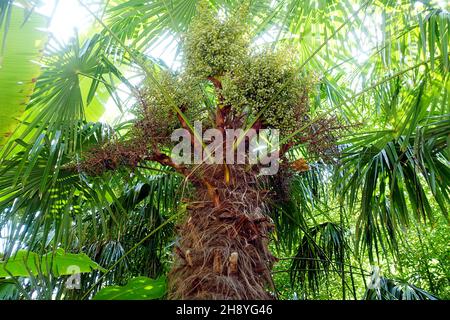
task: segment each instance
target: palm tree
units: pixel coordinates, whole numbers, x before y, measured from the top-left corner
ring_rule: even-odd
[[[80,1],[96,20],[96,33],[61,48],[48,47],[41,60],[45,66],[37,80],[24,81],[33,93],[28,103],[26,91],[18,95],[19,103],[0,106],[10,129],[1,155],[0,227],[8,226],[5,258],[14,254],[17,246],[43,254],[61,247],[72,252],[84,252],[108,270],[82,276],[82,293],[66,291],[63,281],[41,277],[64,297],[87,298],[106,285],[124,285],[131,277],[143,275],[155,278],[165,273],[167,246],[176,253],[169,277],[169,298],[269,298],[281,294],[272,279],[286,270],[271,271],[275,259],[269,251],[268,238],[275,239],[270,248],[283,256],[277,266],[288,262],[289,282],[306,297],[315,296],[330,283],[341,283],[342,295],[357,298],[358,286],[364,286],[367,265],[393,259],[400,268],[403,264],[400,260],[406,230],[416,223],[439,221],[438,211],[447,225],[449,180],[448,151],[448,12],[432,3],[351,2],[250,1],[247,7],[232,1],[211,1],[213,13],[197,14],[197,1],[124,1],[116,5],[105,2],[96,12]],[[269,178],[257,177],[258,167],[201,164],[183,167],[171,161],[167,138],[178,125],[192,132],[194,120],[202,120],[205,128],[281,128],[281,174]],[[136,121],[110,126],[98,123],[102,97],[110,97],[122,111],[125,107],[119,93],[124,87],[136,98]],[[174,76],[163,63],[147,56],[148,49],[169,35],[184,56],[185,68]],[[14,28],[3,28],[5,67],[10,43],[15,43]],[[146,77],[136,87],[122,73],[127,69]],[[1,18],[1,24],[22,25],[23,17]],[[0,18],[19,10],[6,1]],[[17,283],[25,292],[37,289],[27,282]],[[26,1],[30,13],[37,2]],[[11,107],[16,106],[20,113],[10,116]],[[212,18],[217,11],[227,19]],[[178,228],[175,244],[173,232],[175,224]],[[427,289],[435,287],[431,277]],[[21,102],[27,104],[27,110],[20,109]],[[41,295],[51,297],[53,289]],[[246,27],[236,22],[236,14]],[[2,95],[15,90],[2,89]]]

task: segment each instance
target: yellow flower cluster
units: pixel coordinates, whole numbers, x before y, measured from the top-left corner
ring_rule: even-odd
[[[276,52],[267,51],[246,57],[232,72],[226,74],[223,80],[223,95],[225,99],[225,103],[233,106],[235,112],[247,114],[253,116],[259,115],[266,125],[280,130],[282,134],[290,134],[301,126],[308,111],[308,95],[311,85],[310,81],[297,71],[293,61],[288,60],[293,58],[284,49]]]
[[[217,18],[207,4],[202,1],[198,8],[198,14],[193,20],[187,34],[184,48],[186,61],[186,72],[190,75],[203,79],[210,77],[218,77],[235,69],[242,59],[247,56],[249,45],[249,40],[246,34],[246,29],[245,25],[241,20],[242,12],[234,15],[223,21]]]
[[[204,109],[199,88],[212,85],[208,80],[215,81],[216,89],[220,89],[221,103],[229,108],[236,119],[250,119],[258,116],[264,126],[279,129],[282,136],[288,136],[300,128],[307,120],[309,92],[313,82],[299,72],[295,64],[295,55],[287,49],[275,51],[268,50],[251,54],[250,43],[245,23],[246,7],[221,20],[204,0],[198,6],[198,15],[194,18],[186,35],[184,49],[185,64],[182,75],[161,74],[160,84],[164,90],[151,85],[147,93],[148,111],[158,114],[151,118],[158,118],[165,127],[172,128],[176,120],[173,116],[173,109],[167,106],[174,103],[189,115],[189,121],[201,120],[206,116],[199,111]]]

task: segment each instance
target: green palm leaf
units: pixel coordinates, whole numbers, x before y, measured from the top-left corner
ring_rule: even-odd
[[[47,39],[47,34],[38,28],[45,28],[48,22],[47,18],[35,13],[31,14],[24,25],[23,22],[25,11],[17,7],[5,8],[0,10],[0,17],[3,15],[8,15],[9,21],[7,25],[3,26],[0,18],[0,37],[8,37],[8,43],[4,42],[4,47],[0,55],[0,146],[4,145],[5,141],[9,138],[20,123],[27,104],[34,89],[40,70],[39,62]]]

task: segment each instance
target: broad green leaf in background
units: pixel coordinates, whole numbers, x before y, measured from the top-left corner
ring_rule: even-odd
[[[35,275],[39,274],[48,275],[50,269],[52,274],[56,276],[71,275],[75,273],[88,273],[94,270],[104,270],[98,264],[93,261],[85,254],[77,254],[65,253],[63,249],[59,249],[54,253],[49,253],[43,256],[40,256],[33,252],[28,252],[24,250],[20,251],[6,262],[0,262],[0,278],[13,276],[18,277],[28,277],[30,274]]]
[[[17,296],[18,292],[18,290],[16,284],[13,280],[9,279],[0,279],[0,300],[12,300]]]
[[[155,280],[145,277],[138,277],[129,281],[127,285],[123,287],[117,286],[106,287],[100,291],[95,295],[94,300],[152,300],[161,298],[165,295],[166,291],[166,277],[161,277]]]
[[[4,53],[0,58],[0,146],[4,144],[7,139],[18,125],[34,88],[36,80],[40,73],[40,67],[36,62],[40,60],[47,38],[47,33],[37,28],[45,28],[47,24],[47,18],[41,15],[35,13],[31,14],[24,24],[24,18],[25,10],[14,6],[11,11],[11,18],[7,30],[0,28],[0,37],[1,39],[6,31],[8,40],[5,44]]]

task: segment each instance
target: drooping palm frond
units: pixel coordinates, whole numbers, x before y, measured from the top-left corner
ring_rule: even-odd
[[[303,231],[308,228],[308,219],[314,217],[314,213],[317,206],[326,202],[327,193],[326,186],[324,182],[331,173],[331,167],[319,163],[309,165],[311,170],[301,173],[293,173],[281,174],[274,177],[271,184],[272,190],[276,195],[276,200],[271,205],[271,216],[276,226],[277,233],[281,235],[276,243],[288,252],[295,250],[296,244],[300,241]]]
[[[7,240],[5,254],[9,255],[19,248],[41,252],[57,246],[61,246],[73,252],[84,252],[105,268],[114,267],[99,283],[98,279],[103,271],[96,271],[82,277],[82,291],[68,291],[65,282],[60,279],[48,279],[44,276],[37,278],[32,283],[20,281],[23,291],[47,299],[56,293],[61,297],[81,298],[84,293],[92,289],[92,295],[105,285],[127,282],[127,278],[142,275],[154,277],[160,276],[166,269],[163,258],[167,256],[173,239],[174,222],[167,223],[176,212],[182,195],[179,188],[180,178],[171,172],[154,175],[159,169],[146,168],[132,173],[128,186],[123,186],[123,179],[129,172],[114,177],[89,179],[64,167],[70,159],[66,157],[61,162],[61,171],[49,183],[53,186],[44,188],[44,192],[39,200],[39,184],[33,180],[35,175],[43,177],[43,169],[38,160],[34,170],[39,170],[29,174],[29,182],[26,188],[16,185],[22,197],[13,193],[9,198],[7,189],[2,196],[2,204],[1,225],[7,227]],[[85,148],[90,144],[97,144],[105,138],[105,127],[90,124],[82,134]],[[2,176],[5,186],[11,183],[14,174],[8,170],[18,165],[10,161],[6,161]],[[47,159],[47,153],[44,149],[39,156]],[[26,201],[31,195],[37,200],[31,203]],[[52,289],[40,291],[41,286]],[[105,186],[104,179],[109,179],[109,184]],[[27,296],[21,293],[22,299]],[[140,246],[134,246],[141,241]]]
[[[0,193],[0,228],[8,225],[10,233],[7,255],[11,254],[16,245],[22,243],[27,243],[29,249],[38,252],[46,247],[50,241],[67,244],[69,235],[67,231],[71,228],[72,210],[78,210],[85,199],[89,199],[99,204],[105,201],[93,187],[81,179],[77,173],[64,167],[73,161],[70,155],[64,153],[64,141],[59,133],[52,140],[43,133],[32,146],[21,140],[17,140],[28,152],[23,151],[19,152],[9,159],[3,161],[0,170],[0,183],[2,191]],[[82,141],[85,146],[102,141],[110,132],[103,124],[86,124],[80,123],[74,135]]]
[[[87,215],[74,227],[73,231],[77,236],[77,242],[83,252],[87,252],[100,264],[109,270],[104,274],[94,273],[82,277],[82,290],[71,293],[71,297],[78,299],[93,295],[105,285],[125,284],[129,278],[145,275],[156,279],[167,271],[166,259],[172,247],[174,239],[174,224],[179,215],[180,200],[182,193],[178,187],[180,180],[176,175],[170,173],[158,175],[151,174],[148,178],[139,174],[125,188],[122,196],[110,206],[116,218],[111,215],[105,216],[101,214]],[[90,223],[89,227],[84,227],[88,221]],[[105,224],[106,230],[99,225]]]
[[[400,280],[388,279],[383,277],[377,281],[379,281],[379,285],[375,288],[371,288],[367,290],[364,296],[363,300],[439,300],[436,296],[422,289],[415,286],[404,281]]]
[[[19,291],[16,286],[16,283],[12,280],[0,279],[0,300],[18,300],[19,296]]]
[[[360,213],[357,225],[357,241],[368,249],[370,260],[374,261],[373,253],[384,252],[395,253],[398,248],[399,234],[403,228],[409,226],[413,223],[433,220],[433,212],[429,198],[430,191],[445,217],[448,217],[449,189],[448,178],[450,174],[450,170],[446,156],[447,138],[450,133],[448,123],[449,115],[442,115],[435,121],[417,129],[407,142],[404,136],[391,140],[391,132],[373,132],[362,136],[344,151],[342,176],[337,180],[343,182],[341,193],[345,195],[351,208],[356,208],[359,202]],[[423,138],[428,129],[434,135],[424,142]]]
[[[308,292],[318,292],[320,287],[320,280],[331,271],[338,273],[341,277],[345,277],[343,272],[348,246],[346,236],[344,230],[337,224],[327,222],[310,228],[305,232],[298,249],[296,255],[293,259],[291,266],[290,273],[291,282],[294,286],[298,284],[308,296]]]

